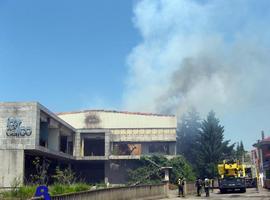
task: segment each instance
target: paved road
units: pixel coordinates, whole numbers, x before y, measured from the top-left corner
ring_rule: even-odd
[[[189,200],[197,199],[204,200],[210,200],[208,199],[215,200],[224,200],[228,199],[245,200],[270,200],[270,191],[262,189],[260,189],[258,193],[256,190],[257,189],[247,189],[247,192],[245,193],[236,193],[238,192],[233,193],[219,194],[219,190],[215,190],[214,193],[210,193],[210,197],[207,197],[206,199],[204,192],[202,197],[198,197],[190,195],[184,198],[180,197],[177,197],[177,192],[175,191],[171,191],[168,199],[173,200],[178,200],[182,199]]]

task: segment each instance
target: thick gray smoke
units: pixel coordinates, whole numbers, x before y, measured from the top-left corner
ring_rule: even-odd
[[[127,86],[124,98],[124,107],[130,110],[169,113],[180,115],[191,107],[195,107],[201,114],[205,114],[213,108],[221,117],[237,111],[242,111],[258,105],[267,105],[270,99],[268,79],[270,72],[270,57],[269,52],[270,48],[270,27],[268,23],[270,19],[269,13],[270,1],[236,0],[203,1],[197,0],[146,0],[137,2],[134,9],[134,24],[142,36],[142,42],[133,49],[128,58],[129,75],[127,81]]]

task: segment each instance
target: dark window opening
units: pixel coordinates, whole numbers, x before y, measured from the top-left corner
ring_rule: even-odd
[[[67,153],[67,136],[60,136],[60,151],[61,151],[65,153]]]
[[[73,143],[74,142],[70,141],[68,143],[68,154],[73,155]]]
[[[165,143],[157,143],[153,144],[150,144],[149,147],[149,153],[153,153],[164,154],[168,155],[169,153],[169,144]]]
[[[103,139],[94,139],[84,138],[84,156],[104,156],[105,154],[105,140]]]
[[[82,180],[87,183],[100,183],[104,182],[105,174],[105,163],[103,162],[87,162],[81,161],[83,162],[77,162],[75,168],[77,173],[77,177],[81,177]]]
[[[115,155],[141,155],[141,144],[136,144],[120,143],[115,143],[117,144],[113,144],[113,150],[112,154]]]
[[[48,133],[49,131],[48,122],[40,122],[40,132],[39,145],[42,146],[47,147],[48,145]]]

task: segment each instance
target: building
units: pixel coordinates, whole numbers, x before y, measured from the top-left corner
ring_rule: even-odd
[[[262,131],[262,136],[261,140],[258,140],[253,146],[257,148],[253,150],[252,151],[252,159],[254,164],[256,164],[256,167],[258,171],[259,176],[259,180],[262,186],[270,189],[270,137],[264,137],[264,133]]]
[[[127,178],[127,170],[135,168],[141,155],[162,154],[169,157],[176,155],[176,117],[171,115],[160,115],[156,114],[124,112],[100,110],[89,110],[77,112],[53,113],[39,103],[33,102],[24,102],[20,103],[0,103],[0,158],[4,164],[0,166],[0,187],[9,187],[12,181],[16,177],[23,177],[25,183],[33,172],[33,160],[38,156],[50,162],[49,173],[53,174],[56,166],[70,166],[85,182],[106,182],[114,184],[118,184],[125,183]]]

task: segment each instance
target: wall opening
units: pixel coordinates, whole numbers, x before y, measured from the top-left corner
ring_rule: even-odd
[[[67,152],[67,148],[68,144],[67,143],[67,138],[69,137],[65,136],[60,136],[60,151],[64,152],[65,154]]]
[[[115,155],[141,155],[141,144],[129,143],[114,143],[113,146],[112,154]]]
[[[149,153],[152,154],[157,154],[155,153],[168,155],[170,154],[169,151],[169,144],[167,143],[153,143],[149,145]]]
[[[87,183],[100,183],[104,182],[105,174],[105,162],[103,161],[78,161],[77,163],[76,161],[75,169],[77,173],[77,178],[78,176],[79,180]]]
[[[84,138],[84,156],[105,156],[105,139],[91,138]]]

